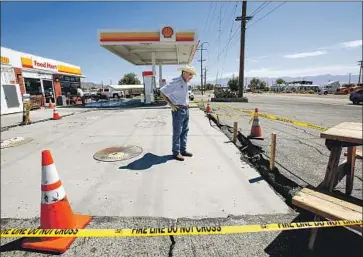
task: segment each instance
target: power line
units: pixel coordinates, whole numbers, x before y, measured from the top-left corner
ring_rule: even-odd
[[[283,5],[287,3],[288,2],[284,2],[282,3],[273,9],[265,15],[261,17],[261,18],[254,22],[246,28],[246,30],[250,28],[250,27],[254,25],[269,15]]]
[[[219,51],[220,45],[221,29],[221,24],[222,16],[221,18],[222,10],[222,6],[220,9],[220,13],[219,18],[220,16],[219,23],[219,30],[218,45],[218,53]],[[217,83],[218,81],[219,65],[219,58],[218,56],[217,67],[216,82],[217,85],[219,83]]]
[[[206,31],[209,31],[210,26],[211,28],[212,22],[213,24],[215,19],[212,18],[214,17],[217,7],[218,3],[216,2],[212,2],[215,3],[212,16],[211,15],[212,19],[211,17],[211,22],[208,23],[208,30]]]
[[[218,23],[218,19],[221,23],[221,16],[222,6],[222,2],[220,2],[220,11],[219,16],[215,19]],[[216,42],[218,40],[220,35],[218,34],[217,38],[216,36],[215,39],[211,41],[211,45],[213,45],[215,41]],[[220,33],[220,31],[217,26],[214,27],[216,27],[218,32]],[[224,5],[224,2],[223,3]]]
[[[256,9],[250,16],[255,16],[257,14],[269,5],[271,2],[265,2],[263,3],[257,8]]]
[[[228,42],[229,43],[231,39],[233,29],[235,22],[233,19],[232,22],[231,27],[229,35]],[[224,68],[225,63],[227,55],[227,52],[225,52],[225,54],[222,66],[221,77],[223,76]],[[236,3],[233,15],[232,17],[235,17],[235,14],[238,6],[238,2],[236,2]]]
[[[218,54],[217,58],[219,58],[222,53],[224,53],[231,44],[230,43],[235,40],[237,35],[238,35],[239,30],[241,27],[241,25],[239,25],[239,26],[234,33],[230,39],[224,47],[222,51]]]
[[[201,75],[200,73],[201,81],[201,90],[203,96],[203,62],[207,60],[203,59],[203,51],[208,49],[204,49],[203,46],[203,45],[208,42],[203,42],[197,50],[200,50],[201,55],[201,59],[197,61],[201,63]]]
[[[226,9],[223,15],[223,17],[221,21],[223,22],[224,19],[228,11],[228,7],[226,7]],[[233,2],[228,2],[228,5],[232,3]],[[225,3],[225,2],[224,1],[224,3]]]
[[[259,19],[258,20],[247,27],[246,30],[252,26],[253,25],[260,21],[269,15],[280,7],[284,4],[288,2],[283,2],[265,15]],[[241,28],[241,24],[238,29],[237,29],[232,37],[230,42],[228,42],[224,49],[223,49],[221,53],[224,51],[230,46],[234,43],[237,38],[235,37],[237,36],[239,31],[237,31]],[[232,44],[229,43],[232,42]]]
[[[204,32],[205,34],[206,30],[209,19],[211,8],[213,2],[210,2],[207,16],[206,22],[204,28]]]
[[[239,31],[241,27],[241,23],[239,26],[232,36],[223,49],[220,53],[219,53],[217,58],[219,58],[222,53],[227,50],[226,55],[230,49],[230,46],[234,45],[234,44],[238,38],[237,36]],[[276,10],[284,4],[288,2],[284,2],[282,3],[276,7],[259,19],[258,20],[247,27],[246,30],[263,19],[265,18]],[[215,62],[214,63],[215,65]]]

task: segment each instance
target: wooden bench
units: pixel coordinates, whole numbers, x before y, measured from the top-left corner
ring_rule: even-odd
[[[315,221],[319,221],[321,217],[325,218],[329,220],[362,220],[362,216],[363,214],[361,206],[344,201],[326,194],[321,193],[307,188],[303,188],[294,195],[292,199],[292,204],[315,214]],[[315,240],[317,235],[318,229],[314,228],[311,232],[309,243],[309,249],[313,251]],[[349,228],[354,230],[358,232],[358,233],[362,233],[362,226],[350,226]]]

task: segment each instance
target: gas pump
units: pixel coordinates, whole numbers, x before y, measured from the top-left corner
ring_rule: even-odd
[[[154,95],[156,87],[155,75],[154,74],[152,71],[146,71],[142,73],[143,78],[144,90],[144,103],[146,104],[150,104],[155,102],[155,97]]]
[[[162,79],[162,86],[161,84],[160,88],[166,85],[166,79]]]

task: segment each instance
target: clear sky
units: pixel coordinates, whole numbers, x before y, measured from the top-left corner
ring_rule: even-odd
[[[97,37],[97,29],[158,29],[166,23],[178,30],[197,29],[199,40],[208,42],[205,63],[208,70],[207,81],[222,77],[228,77],[239,70],[239,46],[240,38],[238,30],[240,23],[233,20],[241,13],[241,2],[31,2],[1,2],[1,45],[16,50],[70,63],[81,67],[89,82],[116,83],[126,72],[136,72],[140,79],[142,71],[148,70],[152,67],[137,67],[121,59],[100,46]],[[265,77],[320,75],[329,73],[333,75],[358,74],[359,70],[357,62],[362,59],[362,2],[288,2],[282,5],[282,1],[261,5],[265,2],[248,2],[247,15],[255,14],[253,20],[247,24],[245,54],[246,58],[245,75]],[[179,75],[176,65],[163,68],[163,76],[168,80]],[[199,55],[198,51],[193,64],[200,70]],[[235,36],[226,47],[230,34]],[[196,77],[193,81],[197,82],[201,79]]]

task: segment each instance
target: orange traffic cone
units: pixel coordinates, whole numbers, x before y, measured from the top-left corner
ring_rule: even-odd
[[[255,112],[254,114],[253,121],[251,129],[251,132],[248,138],[255,139],[264,140],[263,136],[262,135],[262,131],[261,127],[259,123],[258,112],[258,108],[255,108]]]
[[[62,119],[61,118],[59,114],[56,109],[56,107],[54,107],[53,110],[53,118],[51,119],[56,120]]]
[[[52,100],[53,99],[49,98],[49,108],[53,108],[54,106],[52,102]]]
[[[50,150],[46,150],[42,152],[42,163],[41,186],[41,205],[40,228],[43,229],[81,229],[85,228],[92,218],[86,215],[78,215],[73,213],[61,181],[60,181]],[[21,245],[23,248],[50,252],[62,253],[66,251],[76,238],[74,237],[63,237],[59,238],[47,237],[41,238],[27,238],[23,239]]]
[[[209,104],[209,102],[206,107],[206,111],[207,113],[211,113],[211,108]]]

